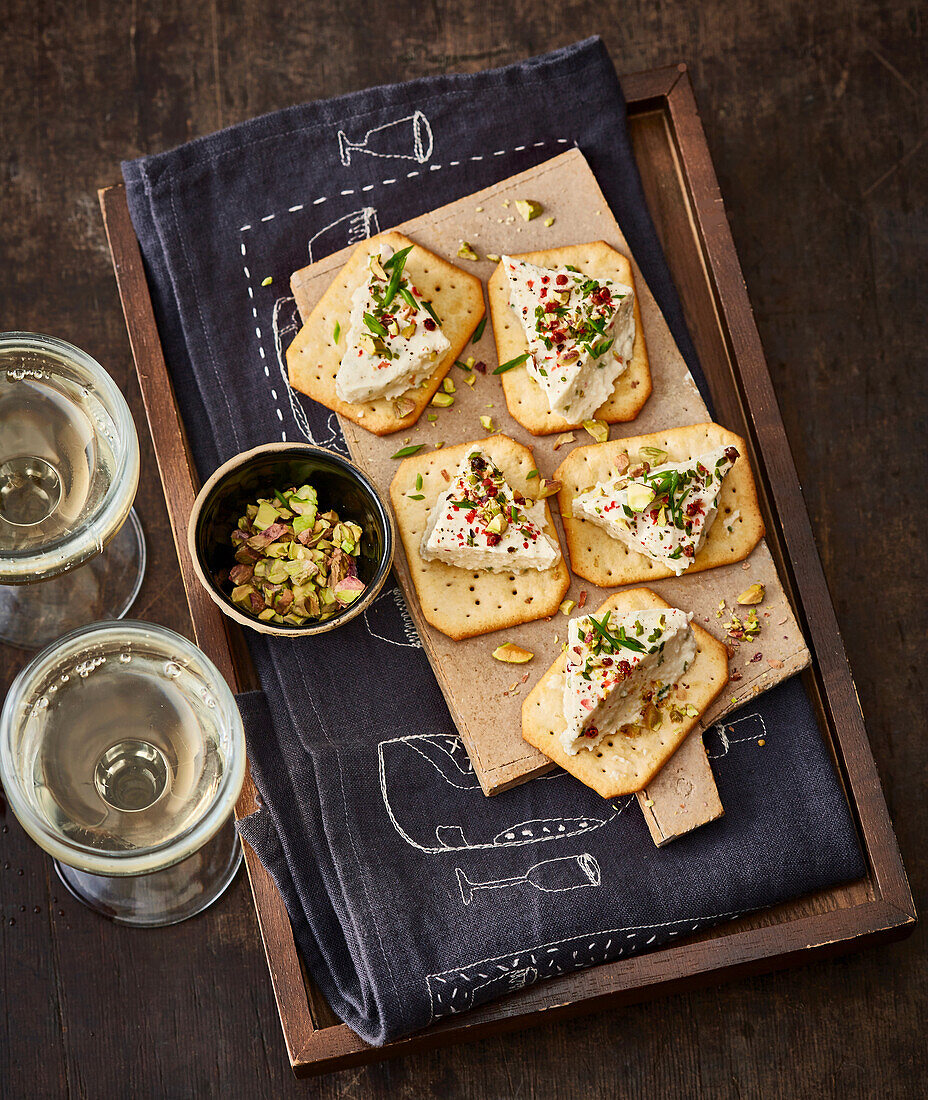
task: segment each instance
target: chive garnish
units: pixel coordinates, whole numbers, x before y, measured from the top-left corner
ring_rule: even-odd
[[[284,497],[282,493],[275,488],[274,493],[279,502],[285,507],[289,509],[289,504],[288,499]]]
[[[494,375],[499,375],[508,371],[524,363],[529,358],[529,353],[526,352],[498,366],[493,372]]]
[[[403,447],[390,457],[393,459],[398,459],[407,457],[418,453],[425,445],[424,443],[416,445],[411,445]]]
[[[416,500],[420,500],[424,499],[424,495],[420,493],[413,494],[407,494],[408,499]]]
[[[389,270],[398,262],[404,265],[406,257],[414,246],[410,245],[394,254],[382,263],[382,265],[385,271]]]
[[[406,248],[394,254],[390,259],[391,277],[386,289],[383,300],[383,309],[387,310],[400,287],[406,258],[413,245]]]
[[[415,485],[416,491],[421,490],[423,485],[423,478],[421,473],[417,475]]]
[[[409,289],[405,287],[400,287],[399,292],[400,296],[404,298],[404,299],[410,307],[418,313],[419,306]]]
[[[437,325],[441,326],[441,322],[437,315],[434,311],[429,301],[423,299],[421,305],[426,310]]]
[[[537,469],[533,469],[526,475],[527,479],[537,478],[539,476],[539,472]]]
[[[370,313],[363,313],[363,322],[375,335],[379,336],[384,340],[387,336],[387,331],[383,325]]]
[[[476,344],[482,336],[487,322],[487,317],[485,313],[475,330],[471,340],[471,344]]]
[[[608,625],[611,612],[607,610],[601,622],[590,614],[589,619],[591,623],[604,640],[612,646],[613,650],[624,647],[636,652],[645,652],[645,647],[639,642],[626,636],[625,628],[620,626],[616,635],[611,634],[608,629]]]
[[[337,344],[340,336],[341,329],[340,322],[336,321],[334,326],[333,333],[333,342]]]

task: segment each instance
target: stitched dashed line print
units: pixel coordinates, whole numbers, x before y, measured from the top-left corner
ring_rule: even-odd
[[[460,968],[429,975],[425,978],[431,1009],[429,1022],[462,1012],[503,995],[526,987],[543,978],[548,978],[574,970],[615,960],[674,935],[688,935],[717,922],[742,916],[742,912],[729,912],[639,926],[628,926],[541,944],[508,954],[480,960]]]

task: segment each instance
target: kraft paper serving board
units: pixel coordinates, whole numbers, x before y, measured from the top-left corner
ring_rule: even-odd
[[[497,263],[483,259],[487,252],[500,256],[602,239],[631,259],[652,374],[653,393],[635,421],[610,426],[610,440],[706,421],[711,418],[658,307],[581,152],[572,149],[529,170],[395,227],[417,242],[488,281]],[[394,566],[417,630],[485,793],[492,796],[552,768],[551,761],[521,739],[521,704],[530,689],[560,653],[568,620],[563,614],[463,641],[451,640],[424,621],[401,543]],[[729,684],[702,719],[703,730],[762,691],[806,668],[811,659],[765,543],[763,539],[745,562],[648,584],[671,604],[693,612],[695,620],[720,639],[729,614],[717,615],[721,600],[731,609],[738,594],[754,581],[766,585],[767,597],[758,610],[763,629],[754,643],[741,643],[730,662],[730,673],[742,676]],[[491,374],[497,362],[490,319],[479,341],[464,351],[487,363],[487,375],[478,375],[473,389],[464,383],[465,373],[455,366],[449,374],[456,384],[455,403],[429,423],[425,412],[413,428],[379,437],[339,416],[339,422],[353,459],[368,473],[386,499],[399,462],[390,457],[405,444],[451,445],[487,436],[478,417],[489,414],[495,428],[531,447],[541,476],[550,477],[572,448],[594,443],[582,428],[574,431],[574,441],[553,450],[558,436],[534,437],[508,415],[499,377]],[[656,841],[665,840],[721,813],[698,727],[640,801]],[[353,245],[295,272],[290,282],[301,316],[305,319],[353,250]],[[536,654],[530,665],[518,666],[496,662],[490,654],[503,641],[512,641]],[[577,601],[586,590],[586,608],[593,610],[615,589],[602,589],[573,576],[568,598]],[[542,202],[544,215],[526,223],[514,208],[519,197]],[[468,241],[482,259],[475,263],[456,256],[462,240]],[[565,545],[555,497],[549,498],[563,549]]]

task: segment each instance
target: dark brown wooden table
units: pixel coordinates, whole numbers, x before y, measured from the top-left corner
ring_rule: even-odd
[[[95,190],[115,179],[119,159],[155,151],[267,110],[372,84],[453,69],[473,70],[544,51],[590,33],[602,33],[621,72],[687,60],[907,868],[920,910],[928,903],[928,762],[924,645],[926,429],[928,410],[924,267],[928,259],[928,73],[924,15],[916,2],[794,4],[783,0],[565,1],[559,4],[435,2],[397,20],[402,5],[346,0],[242,0],[233,6],[162,0],[65,5],[36,0],[0,0],[0,328],[36,329],[62,335],[93,353],[122,384],[141,430],[144,422]],[[0,1097],[82,1096],[573,1097],[922,1096],[928,1067],[928,958],[924,934],[853,957],[297,1084],[291,1079],[247,883],[242,878],[214,910],[176,929],[137,932],[108,924],[69,899],[45,858],[8,813],[0,823]],[[143,472],[138,505],[148,535],[149,571],[133,615],[191,632],[148,436],[142,429]],[[22,663],[22,654],[0,650],[4,684]]]

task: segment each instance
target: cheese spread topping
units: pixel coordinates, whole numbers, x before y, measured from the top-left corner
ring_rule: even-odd
[[[610,397],[616,380],[627,368],[633,353],[635,337],[634,288],[608,279],[594,279],[569,266],[549,269],[506,256],[502,257],[508,277],[511,307],[523,326],[530,354],[525,367],[545,393],[550,410],[578,423],[589,418]]]
[[[435,560],[463,568],[502,572],[544,571],[557,565],[561,557],[559,547],[544,533],[545,505],[525,497],[510,487],[500,470],[483,450],[476,446],[464,459],[446,491],[440,495],[431,511],[420,545],[420,554],[424,560]]]
[[[703,544],[716,516],[719,495],[724,478],[738,457],[737,449],[728,445],[678,463],[666,462],[652,467],[648,462],[639,463],[578,494],[572,501],[573,515],[599,525],[611,536],[652,560],[671,568],[677,576],[688,569]]]
[[[593,749],[604,737],[633,738],[642,727],[657,730],[663,721],[680,722],[695,709],[677,704],[676,686],[696,658],[696,645],[688,614],[678,609],[647,609],[615,617],[608,611],[601,616],[587,615],[571,620],[568,630],[564,709],[567,726],[560,736],[563,749],[572,756],[582,749]],[[615,739],[612,747],[622,751],[622,743]]]
[[[412,245],[395,253],[389,245],[383,245],[368,257],[368,278],[353,293],[346,349],[336,376],[336,394],[341,400],[356,403],[378,398],[397,397],[430,375],[451,344],[441,330],[441,323],[431,307],[405,273],[404,266]]]

